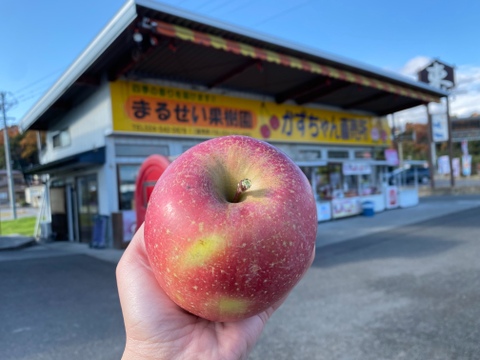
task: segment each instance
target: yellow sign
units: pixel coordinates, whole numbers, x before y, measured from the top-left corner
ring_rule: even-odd
[[[231,97],[203,92],[142,83],[118,81],[110,84],[113,118],[113,130],[121,132],[136,132],[188,136],[212,137],[236,134],[249,136],[269,141],[384,146],[390,145],[390,130],[385,118],[379,118],[291,105],[280,105],[275,103]]]

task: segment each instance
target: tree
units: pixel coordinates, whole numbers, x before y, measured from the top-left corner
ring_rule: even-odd
[[[427,124],[407,123],[405,127],[405,134],[415,133],[415,140],[402,141],[403,149],[403,158],[413,160],[427,160],[428,158],[429,145],[428,141]]]
[[[406,141],[402,142],[403,146],[403,155],[404,159],[419,160],[427,160],[429,155],[428,128],[426,124],[421,124],[407,123],[405,129],[405,133],[409,133],[413,131],[416,133],[416,141]],[[480,164],[480,141],[469,141],[468,146],[470,155],[472,155],[472,174],[476,172],[477,164]],[[435,145],[437,157],[444,155],[449,155],[448,142],[442,142]],[[462,154],[461,147],[461,143],[457,142],[452,143],[453,158],[461,158]]]
[[[7,132],[9,137],[11,160],[12,158],[12,169],[23,171],[30,166],[38,164],[38,154],[36,132],[34,131],[28,131],[21,134],[17,126],[9,126]],[[5,157],[4,136],[4,128],[0,132],[0,169],[6,169]]]

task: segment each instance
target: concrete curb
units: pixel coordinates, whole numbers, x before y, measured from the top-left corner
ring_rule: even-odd
[[[435,188],[437,189],[425,188],[419,189],[419,197],[433,196],[464,195],[476,195],[480,194],[480,186],[464,186],[466,187],[444,188]]]
[[[11,235],[7,236],[0,236],[0,251],[16,250],[31,246],[36,244],[36,241],[34,237],[30,237],[18,235]]]

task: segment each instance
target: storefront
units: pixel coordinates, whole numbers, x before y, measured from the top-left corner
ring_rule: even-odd
[[[302,169],[311,183],[319,205],[319,221],[360,214],[362,201],[374,201],[376,211],[382,211],[385,207],[381,179],[376,166],[371,160],[373,153],[381,152],[390,145],[390,132],[386,118],[382,118],[316,108],[277,104],[273,102],[241,98],[144,83],[118,81],[110,84],[113,112],[113,130],[115,134],[170,136],[172,142],[177,135],[183,138],[206,138],[234,134],[245,135],[268,141],[285,151]],[[135,176],[140,164],[118,164],[120,210],[134,209],[130,199],[133,195]],[[143,145],[140,139],[135,147]],[[168,155],[166,148],[161,153]]]
[[[63,205],[51,207],[59,212],[51,216],[66,227],[61,229],[62,237],[72,241],[89,241],[95,231],[95,219],[101,216],[110,218],[110,229],[105,246],[114,246],[116,236],[128,241],[129,235],[111,220],[119,218],[130,225],[135,207],[134,190],[139,167],[151,154],[160,154],[171,160],[199,142],[222,135],[241,134],[268,141],[288,154],[301,168],[311,182],[318,204],[319,221],[359,214],[364,200],[373,201],[378,212],[387,206],[385,188],[381,181],[383,152],[391,145],[387,116],[397,111],[438,100],[444,93],[427,85],[348,62],[247,31],[147,1],[129,1],[83,53],[21,121],[21,129],[46,131],[47,144],[42,152],[41,165],[29,172],[49,175],[49,185],[54,194],[52,201]],[[52,225],[52,231],[60,234],[60,227]]]

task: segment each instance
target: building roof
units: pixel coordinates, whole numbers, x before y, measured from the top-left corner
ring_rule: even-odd
[[[452,118],[452,140],[455,142],[460,142],[464,140],[471,141],[476,141],[480,140],[480,116],[474,116],[466,118]]]
[[[261,34],[149,0],[129,0],[57,81],[29,111],[20,122],[20,129],[48,130],[63,115],[93,93],[106,77],[110,82],[121,78],[129,80],[154,79],[197,85],[201,88],[213,88],[244,92],[275,99],[279,103],[290,101],[299,104],[311,104],[379,115],[384,115],[434,101],[449,94],[443,91],[405,77],[353,61]]]

